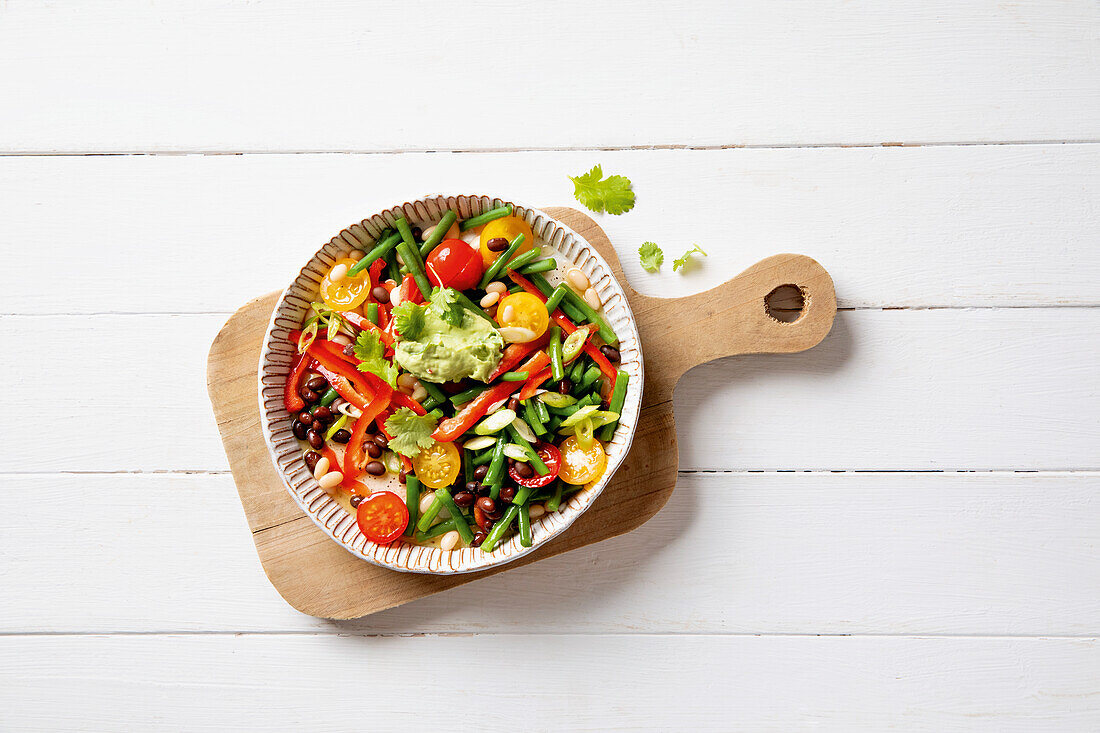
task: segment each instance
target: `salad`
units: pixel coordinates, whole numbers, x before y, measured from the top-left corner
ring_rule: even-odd
[[[401,542],[453,550],[475,546],[488,553],[516,532],[523,547],[532,546],[532,523],[560,509],[571,495],[595,484],[607,469],[606,445],[616,430],[630,379],[619,366],[618,338],[603,315],[601,300],[580,268],[562,267],[538,245],[529,225],[508,205],[462,221],[449,209],[438,222],[415,226],[402,217],[380,235],[368,251],[355,250],[337,260],[326,273],[299,329],[288,334],[296,354],[285,381],[284,400],[305,464],[324,489],[354,514],[361,533],[377,544]]]

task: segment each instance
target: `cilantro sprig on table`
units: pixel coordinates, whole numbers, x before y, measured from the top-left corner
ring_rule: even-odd
[[[392,436],[389,440],[388,447],[399,454],[411,457],[417,456],[421,450],[431,447],[436,441],[431,437],[437,426],[437,420],[431,415],[419,415],[410,408],[406,407],[401,407],[392,414],[385,422],[386,431]]]
[[[635,201],[635,195],[631,187],[631,181],[624,176],[614,175],[604,178],[601,165],[596,165],[588,172],[578,176],[569,176],[575,186],[574,196],[580,203],[593,212],[606,212],[615,215],[619,215],[633,209]]]
[[[664,261],[664,254],[660,247],[654,242],[647,241],[640,246],[638,251],[641,265],[647,272],[657,272]]]
[[[674,260],[673,265],[673,270],[676,271],[685,268],[691,260],[692,255],[698,253],[706,257],[707,253],[700,248],[696,243],[691,249],[684,253],[681,257]]]

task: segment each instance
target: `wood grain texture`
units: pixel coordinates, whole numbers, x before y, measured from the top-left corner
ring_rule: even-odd
[[[559,634],[392,638],[322,636],[0,637],[0,707],[6,724],[18,731],[187,730],[345,730],[369,725],[462,731],[621,731],[694,730],[703,731],[880,730],[1086,733],[1099,727],[1100,642],[1095,639],[968,639],[634,635],[601,636]],[[461,671],[491,658],[495,685]],[[522,679],[522,693],[502,694],[491,687]],[[431,691],[431,704],[419,704],[410,691]],[[64,679],[56,679],[57,659],[65,659]]]
[[[354,621],[334,623],[298,614],[283,602],[263,575],[231,476],[194,474],[0,475],[0,558],[0,633],[217,633],[512,634],[518,633],[727,634],[860,634],[1100,636],[1100,473],[992,473],[742,472],[681,474],[666,506],[645,525],[624,535]],[[27,501],[28,492],[47,506],[67,506],[76,497],[91,497],[76,510],[55,513],[49,543],[40,542],[39,504]]]
[[[746,271],[715,291],[674,302],[640,297],[624,285],[642,339],[646,378],[642,409],[630,453],[596,503],[562,535],[530,555],[490,570],[447,576],[392,572],[355,558],[330,541],[301,512],[286,493],[260,436],[254,372],[260,345],[277,298],[273,295],[249,303],[234,315],[215,340],[210,351],[207,374],[208,387],[225,448],[265,573],[285,600],[296,609],[313,616],[344,619],[367,615],[526,563],[619,535],[643,524],[662,507],[675,487],[677,464],[676,437],[671,400],[676,381],[686,369],[718,357],[771,350],[787,352],[809,349],[827,335],[837,311],[830,276],[813,260],[798,255],[776,255]],[[577,231],[604,257],[618,281],[625,279],[610,241],[590,217],[569,208],[548,208],[546,212]],[[780,323],[765,313],[764,297],[779,285],[794,283],[807,291],[806,312],[794,323]],[[695,328],[710,330],[714,338],[702,342],[684,337]],[[676,312],[681,330],[669,328],[666,312]],[[649,348],[655,349],[655,359],[647,357]]]
[[[364,215],[431,191],[485,191],[525,203],[574,201],[568,177],[601,162],[605,171],[629,175],[639,198],[635,209],[623,216],[595,215],[615,246],[630,285],[642,295],[682,298],[719,285],[736,273],[779,251],[801,252],[819,261],[834,275],[840,308],[1100,305],[1100,255],[1095,229],[1100,191],[1100,145],[1000,145],[917,148],[665,150],[365,155],[0,157],[0,267],[20,268],[29,247],[64,251],[67,266],[53,274],[55,289],[41,288],[35,278],[15,278],[0,289],[0,313],[43,314],[232,312],[256,295],[284,288],[312,250]],[[667,257],[661,273],[641,270],[636,248],[647,239],[659,243]],[[670,262],[696,242],[710,255],[697,267],[673,273]]]
[[[1096,139],[1100,106],[1099,8],[1088,0],[956,3],[949,0],[748,2],[680,2],[641,8],[630,2],[484,2],[461,8],[450,3],[300,2],[248,3],[214,0],[178,5],[134,1],[103,3],[8,2],[0,14],[0,100],[0,149],[8,151],[298,151],[495,149],[675,145],[780,145]],[[477,105],[487,80],[508,93],[509,115],[487,113]],[[378,104],[401,89],[400,113],[378,114]],[[484,43],[489,24],[499,42]],[[470,114],[439,114],[440,109],[465,110]]]

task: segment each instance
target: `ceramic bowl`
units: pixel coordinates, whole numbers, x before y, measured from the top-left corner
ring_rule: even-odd
[[[639,418],[643,370],[639,336],[626,296],[602,256],[572,229],[539,210],[513,203],[514,214],[526,219],[546,255],[557,258],[558,270],[546,275],[555,284],[571,264],[581,268],[603,300],[605,316],[620,340],[621,366],[630,376],[630,386],[618,427],[608,449],[608,468],[599,481],[573,495],[559,510],[532,523],[533,546],[522,548],[517,535],[501,543],[489,554],[476,547],[451,551],[405,544],[379,545],[366,539],[344,507],[318,484],[304,464],[302,450],[291,429],[292,418],[283,407],[282,388],[296,351],[287,339],[288,331],[299,328],[311,301],[317,298],[320,280],[336,260],[354,248],[369,250],[379,234],[403,214],[411,224],[429,225],[439,220],[445,210],[455,209],[461,221],[510,202],[485,196],[463,195],[456,196],[434,195],[397,205],[349,227],[316,251],[278,301],[263,343],[259,366],[259,398],[262,430],[272,460],[294,501],[327,536],[351,553],[371,563],[404,572],[443,574],[472,572],[511,562],[561,534],[596,500],[626,456]]]

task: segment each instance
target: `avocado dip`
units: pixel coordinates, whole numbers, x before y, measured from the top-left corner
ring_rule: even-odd
[[[485,382],[499,363],[503,348],[503,341],[498,331],[487,320],[468,311],[464,311],[460,326],[453,326],[437,315],[432,308],[425,308],[423,326],[416,339],[398,341],[395,347],[394,359],[400,366],[420,379],[439,383],[471,378]]]

